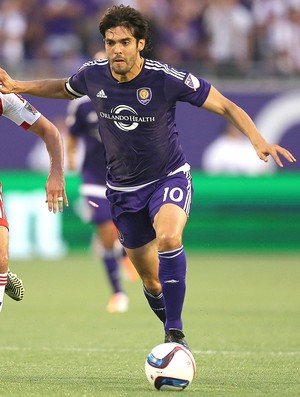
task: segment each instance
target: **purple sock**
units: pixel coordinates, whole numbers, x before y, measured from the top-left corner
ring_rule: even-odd
[[[165,307],[163,293],[161,293],[157,296],[152,295],[151,293],[147,291],[145,287],[144,288],[144,293],[147,300],[152,310],[160,320],[161,320],[164,324],[166,319],[165,312]]]
[[[114,250],[104,249],[102,259],[105,265],[106,271],[113,291],[113,293],[123,292],[122,291],[120,279],[119,264],[114,252]]]
[[[171,328],[182,330],[182,321],[181,317],[185,295],[186,287],[186,257],[182,246],[174,251],[167,251],[165,252],[159,251],[159,258],[160,262],[159,267],[159,278],[162,286],[162,290],[165,302],[166,314],[165,330],[167,334]]]

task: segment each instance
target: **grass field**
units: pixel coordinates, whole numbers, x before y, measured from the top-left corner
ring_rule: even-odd
[[[170,395],[175,392],[158,392],[151,388],[144,374],[144,361],[150,349],[164,340],[162,326],[148,307],[143,295],[140,282],[134,283],[124,282],[130,298],[130,310],[123,314],[109,314],[105,312],[109,291],[103,270],[94,256],[71,256],[58,262],[11,262],[11,269],[21,275],[26,286],[26,295],[23,302],[17,303],[7,297],[0,318],[0,396],[28,397],[41,396],[109,396],[147,397],[159,394]],[[183,319],[187,338],[197,363],[197,375],[191,386],[181,393],[186,396],[242,396],[300,396],[300,254],[294,254],[200,254],[188,252],[189,265],[187,294]]]

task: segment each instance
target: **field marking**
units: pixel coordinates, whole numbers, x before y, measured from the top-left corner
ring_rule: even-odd
[[[78,347],[62,348],[45,347],[37,348],[26,347],[10,346],[0,346],[0,351],[44,351],[67,352],[73,352],[96,353],[110,353],[117,352],[124,353],[132,351],[132,349],[116,349],[94,348],[76,348]],[[204,351],[200,350],[192,350],[193,355],[213,355],[236,356],[300,356],[300,351],[286,351],[288,352],[280,351],[277,352],[273,351],[242,351],[208,350]],[[144,349],[137,349],[136,352],[148,352],[148,350]]]

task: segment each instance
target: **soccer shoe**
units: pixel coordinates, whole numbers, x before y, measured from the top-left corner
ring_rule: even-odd
[[[106,308],[107,312],[112,313],[123,313],[127,311],[128,309],[128,300],[129,302],[127,295],[121,292],[120,292],[112,295]]]
[[[16,301],[20,301],[23,299],[25,290],[23,284],[22,280],[18,278],[17,274],[13,274],[9,269],[8,274],[7,284],[5,287],[5,293],[11,298]]]
[[[182,345],[188,349],[190,350],[188,345],[185,339],[184,338],[185,336],[182,331],[181,331],[177,329],[171,329],[170,328],[169,333],[165,334],[165,343],[177,343]]]

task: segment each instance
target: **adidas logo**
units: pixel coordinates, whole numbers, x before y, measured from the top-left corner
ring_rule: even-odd
[[[105,93],[103,89],[101,89],[97,94],[96,96],[100,98],[107,98],[107,95]]]

